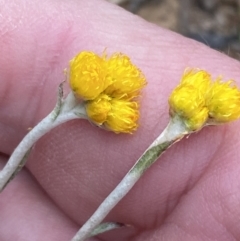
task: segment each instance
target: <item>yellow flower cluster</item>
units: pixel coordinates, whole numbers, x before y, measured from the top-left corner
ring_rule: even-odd
[[[92,52],[83,51],[70,61],[70,84],[71,88],[77,97],[83,99],[86,104],[86,111],[89,119],[98,125],[102,125],[108,129],[118,133],[132,133],[138,126],[137,122],[139,118],[139,104],[133,99],[139,95],[141,90],[146,84],[146,80],[143,74],[136,66],[131,63],[130,59],[126,55],[119,53],[114,54],[108,58],[105,55],[101,57]]]
[[[198,130],[206,124],[217,124],[232,121],[240,117],[240,90],[236,86],[232,80],[223,83],[220,77],[214,82],[208,72],[201,70],[193,69],[191,70],[187,69],[183,75],[181,82],[173,91],[169,98],[170,112],[171,116],[177,115],[181,117],[189,129],[193,131]]]

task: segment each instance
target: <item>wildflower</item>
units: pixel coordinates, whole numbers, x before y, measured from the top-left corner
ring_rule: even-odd
[[[138,128],[137,122],[139,118],[139,104],[133,99],[139,96],[141,90],[146,84],[146,80],[142,72],[134,65],[132,63],[129,57],[121,53],[115,53],[109,58],[104,54],[102,58],[91,52],[82,52],[75,57],[70,63],[70,86],[77,97],[84,100],[86,112],[89,118],[89,120],[100,126],[118,133],[131,133]]]
[[[105,94],[103,94],[94,100],[87,102],[86,107],[86,111],[88,116],[92,121],[98,125],[103,125],[107,129],[114,131],[116,133],[132,133],[138,126],[137,122],[139,117],[139,112],[138,110],[139,106],[137,102],[112,98]]]
[[[206,93],[206,90],[208,90],[211,84],[211,77],[209,73],[203,70],[193,69],[189,69],[187,68],[184,72],[183,76],[181,80],[181,84],[194,86],[194,88],[196,88],[202,93]]]
[[[111,84],[111,79],[106,79],[106,68],[104,59],[92,52],[88,52],[84,51],[79,54],[70,61],[70,84],[71,88],[78,98],[81,98],[85,100],[90,100],[94,99],[101,93],[105,90],[107,86]]]
[[[226,82],[222,82],[222,81],[219,77],[213,84],[209,91],[207,95],[206,105],[209,110],[209,117],[211,122],[218,123],[223,123],[235,120],[239,118],[240,116],[240,91],[236,86],[234,82],[235,81],[230,80]]]
[[[129,57],[120,53],[114,53],[107,61],[107,68],[108,74],[107,79],[108,77],[109,82],[112,82],[112,84],[108,86],[104,93],[106,93],[111,96],[120,99],[131,99],[138,96],[140,92],[141,89],[146,85],[146,81],[144,76],[142,72],[134,65],[131,62]]]
[[[189,70],[184,73],[181,82],[173,91],[169,98],[170,112],[171,115],[177,115],[182,118],[187,127],[192,131],[200,129],[206,121],[208,117],[208,110],[206,107],[205,98],[206,92],[210,86],[210,76],[207,72],[203,71],[193,70]]]
[[[112,107],[111,106],[111,102],[110,104],[111,99],[108,95],[104,94],[101,94],[100,96],[93,100],[86,103],[86,111],[88,116],[92,121],[98,125],[102,125],[107,119],[108,114]]]
[[[105,127],[110,130],[114,131],[116,133],[131,133],[136,130],[138,126],[137,122],[139,118],[139,106],[137,102],[124,100],[112,99],[111,104],[112,104],[112,108],[108,115],[107,119],[105,123]]]

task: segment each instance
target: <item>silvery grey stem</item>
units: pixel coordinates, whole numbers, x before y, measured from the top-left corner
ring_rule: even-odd
[[[92,237],[102,233],[104,233],[111,230],[120,228],[125,227],[125,225],[121,223],[107,222],[106,223],[102,223],[95,228],[90,234],[89,237]]]
[[[189,133],[188,129],[177,115],[176,117],[172,118],[167,126],[162,133],[149,147],[138,160],[135,164],[113,191],[109,195],[102,203],[95,212],[89,219],[82,227],[73,238],[72,241],[82,241],[89,237],[89,235],[102,221],[108,214],[126,194],[127,194],[142,175],[158,158],[165,150],[177,141],[181,139],[185,135]]]
[[[70,104],[71,108],[67,108],[69,103],[66,101],[62,101],[62,83],[59,88],[58,100],[56,106],[52,112],[47,116],[28,133],[23,139],[13,152],[4,168],[0,172],[0,193],[8,183],[24,165],[26,161],[28,155],[33,145],[44,135],[52,129],[61,124],[70,120],[80,118],[86,118],[85,109],[83,105],[79,104],[77,106],[73,106],[72,95]],[[68,111],[61,112],[62,107]],[[70,98],[65,98],[67,100]]]

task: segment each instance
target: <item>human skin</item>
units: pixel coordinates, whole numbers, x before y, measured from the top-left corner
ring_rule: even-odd
[[[120,51],[130,56],[133,62],[145,73],[148,83],[141,96],[141,116],[138,130],[132,135],[111,133],[95,127],[84,120],[75,120],[58,127],[42,138],[34,147],[30,155],[27,165],[0,195],[0,241],[33,241],[69,241],[78,229],[90,216],[104,199],[114,188],[149,144],[156,138],[168,123],[168,97],[172,89],[178,84],[185,67],[195,67],[207,70],[215,77],[221,74],[227,79],[235,79],[240,87],[240,65],[237,61],[194,41],[149,23],[107,2],[94,0],[83,1],[35,0],[0,0],[0,40],[1,44],[0,65],[0,138],[1,166],[7,161],[8,157],[27,132],[52,110],[55,104],[58,84],[64,79],[63,70],[74,55],[83,50],[93,51],[100,54],[106,47],[109,54]],[[161,157],[144,175],[130,192],[108,216],[106,220],[124,223],[132,226],[109,232],[89,240],[120,241],[159,241],[163,240],[180,241],[216,240],[221,241],[240,240],[239,218],[240,214],[240,164],[239,137],[240,121],[220,126],[208,127],[176,144]]]

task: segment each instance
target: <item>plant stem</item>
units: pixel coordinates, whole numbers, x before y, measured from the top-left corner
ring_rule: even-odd
[[[104,233],[111,230],[119,228],[125,227],[125,225],[121,223],[107,222],[99,224],[90,234],[89,237],[92,237],[102,233]]]
[[[61,124],[70,120],[81,118],[86,118],[84,106],[75,102],[75,107],[73,104],[72,93],[69,94],[71,98],[67,98],[62,102],[62,83],[59,87],[58,100],[56,106],[52,112],[47,116],[30,131],[23,139],[13,152],[7,163],[1,171],[0,174],[0,193],[4,188],[14,177],[21,169],[24,165],[32,147],[40,138],[52,129]],[[66,108],[69,106],[71,108]],[[64,109],[64,111],[60,110]]]
[[[73,238],[72,241],[82,241],[86,239],[89,235],[102,221],[107,215],[116,205],[131,189],[134,185],[148,168],[154,163],[163,152],[173,144],[178,141],[184,136],[190,132],[187,129],[187,128],[178,116],[171,119],[168,125],[161,134],[148,148],[138,160],[117,186],[102,203],[95,212],[89,219],[82,227]]]

